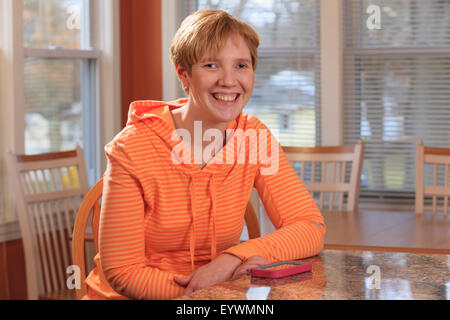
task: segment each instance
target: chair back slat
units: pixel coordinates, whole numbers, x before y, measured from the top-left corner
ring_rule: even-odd
[[[56,211],[62,213],[57,215],[57,226],[59,238],[59,243],[61,243],[61,254],[60,259],[62,262],[62,266],[69,266],[71,261],[70,252],[69,253],[70,247],[68,248],[70,236],[69,231],[69,224],[64,222],[63,216],[65,216],[63,208],[61,205],[60,200],[56,200],[55,203]]]
[[[56,272],[56,263],[54,255],[52,250],[51,239],[52,234],[50,230],[51,226],[49,214],[46,212],[45,203],[40,203],[38,207],[41,221],[41,228],[43,233],[44,245],[43,251],[45,252],[44,257],[44,267],[49,275],[49,280],[50,286],[46,288],[46,292],[50,292],[56,290],[57,286]]]
[[[56,234],[54,226],[53,214],[49,205],[42,205],[43,212],[43,216],[45,220],[44,228],[45,232],[46,245],[48,264],[50,268],[50,279],[51,287],[47,288],[47,292],[52,292],[58,290],[59,288],[61,274],[58,274],[60,269],[60,262],[57,258],[57,242]]]
[[[356,210],[358,205],[360,180],[364,147],[361,139],[356,145],[352,146],[322,147],[293,147],[287,146],[283,148],[284,153],[299,175],[308,190],[317,201],[320,209],[335,210],[343,211],[345,199],[347,195],[346,211],[352,211]]]
[[[345,183],[346,167],[346,162],[344,161],[340,161],[340,167],[341,167],[339,183],[343,184]],[[338,210],[341,211],[343,210],[344,198],[344,193],[343,191],[339,191],[339,203]]]
[[[30,220],[34,222],[33,225],[35,228],[32,233],[36,235],[38,245],[39,253],[38,258],[40,259],[37,262],[39,273],[43,274],[43,279],[39,281],[39,285],[45,285],[45,289],[46,288],[50,287],[50,274],[46,257],[47,256],[45,242],[45,235],[40,209],[40,204],[32,203],[28,206],[29,210]]]
[[[437,166],[435,163],[433,166],[433,186],[436,187],[437,187]],[[433,213],[436,213],[437,209],[437,204],[436,206],[437,198],[437,197],[434,193],[432,197],[433,201],[433,210],[432,208]]]
[[[58,243],[57,244],[58,239],[56,226],[54,216],[54,209],[50,201],[43,204],[45,209],[44,213],[47,218],[48,232],[48,236],[51,242],[48,245],[48,250],[50,257],[50,264],[52,268],[53,287],[51,291],[55,291],[61,288],[62,278],[63,276],[60,271],[61,269],[61,260],[59,256]]]
[[[444,181],[444,188],[446,188],[450,190],[449,182],[450,178],[449,173],[449,165],[445,164]],[[445,196],[444,199],[444,212],[447,213],[448,213],[448,196]]]
[[[316,179],[316,162],[314,161],[312,161],[311,177],[311,182],[314,183]]]
[[[67,267],[72,265],[72,248],[70,240],[75,219],[75,216],[82,199],[88,190],[87,175],[82,149],[77,146],[76,150],[35,155],[20,155],[8,154],[8,164],[12,169],[18,215],[21,228],[25,254],[26,263],[28,299],[36,299],[43,295],[62,290],[67,290],[66,280],[67,276],[66,271]]]
[[[304,162],[300,162],[301,166],[301,172],[300,177],[303,181],[304,178],[305,172],[305,164]],[[292,163],[294,163],[293,160]]]
[[[332,162],[331,165],[331,174],[332,180],[333,182],[337,182],[336,177],[336,170],[337,162]],[[329,209],[332,210],[335,206],[334,207],[335,202],[334,200],[335,192],[331,192],[330,197],[330,204]]]
[[[448,200],[450,196],[450,178],[449,174],[450,156],[450,148],[441,148],[424,146],[423,141],[420,139],[417,145],[416,152],[416,183],[415,206],[415,210],[417,214],[429,213],[436,214],[442,213],[448,215],[449,211]]]

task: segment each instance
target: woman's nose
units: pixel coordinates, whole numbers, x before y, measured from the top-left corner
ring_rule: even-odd
[[[223,69],[220,75],[219,81],[219,85],[230,87],[234,86],[236,82],[236,72],[235,74],[234,70],[230,69],[226,68],[228,69]]]

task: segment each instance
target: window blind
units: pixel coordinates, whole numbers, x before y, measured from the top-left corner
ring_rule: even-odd
[[[180,1],[182,14],[180,22],[189,14],[199,9],[211,8],[222,9],[242,19],[254,27],[260,36],[259,59],[258,65],[255,75],[255,86],[252,97],[243,112],[254,114],[270,128],[282,145],[320,145],[320,13],[319,2],[314,0],[294,1],[264,0],[236,0],[208,1],[204,0],[194,1]]]
[[[425,145],[440,147],[450,147],[450,0],[429,0],[425,1],[407,0],[344,0],[343,10],[344,32],[344,142],[350,144],[356,143],[361,136],[365,143],[365,154],[361,184],[362,194],[407,195],[412,196],[415,189],[415,152],[418,139],[423,139]],[[380,29],[373,27],[378,17]]]

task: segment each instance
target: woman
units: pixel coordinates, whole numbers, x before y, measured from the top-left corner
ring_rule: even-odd
[[[277,261],[302,258],[318,254],[322,249],[325,230],[324,221],[316,205],[266,127],[256,117],[241,113],[252,93],[259,41],[257,34],[250,26],[223,11],[215,10],[201,10],[186,18],[174,38],[171,48],[171,58],[188,98],[169,103],[154,101],[138,101],[131,104],[127,126],[105,148],[108,164],[104,177],[104,189],[101,212],[99,253],[95,259],[97,266],[87,278],[88,294],[85,298],[98,299],[166,299],[175,297],[240,276],[250,268]],[[257,189],[276,231],[263,237],[239,243],[244,221],[244,214],[253,186]],[[239,131],[245,139],[237,139]]]

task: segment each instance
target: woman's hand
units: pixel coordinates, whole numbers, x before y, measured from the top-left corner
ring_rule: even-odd
[[[174,281],[181,286],[186,287],[184,294],[187,295],[196,290],[211,286],[224,281],[231,279],[237,267],[241,265],[242,261],[237,257],[233,255],[224,253],[209,263],[200,267],[190,275],[184,278],[174,277]]]
[[[269,262],[265,259],[259,256],[251,256],[247,261],[243,263],[235,270],[231,279],[236,279],[242,275],[248,273],[251,268],[253,268],[269,264]]]

